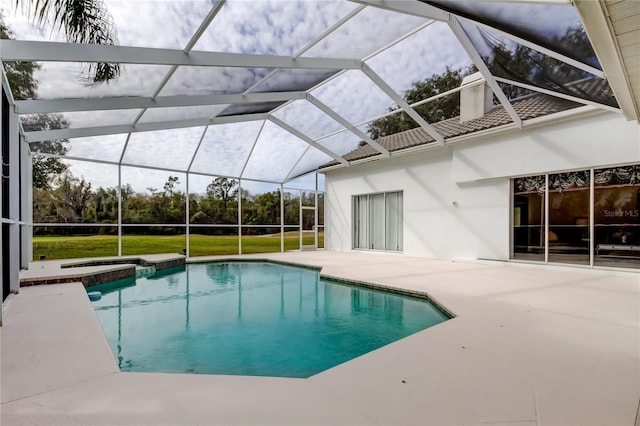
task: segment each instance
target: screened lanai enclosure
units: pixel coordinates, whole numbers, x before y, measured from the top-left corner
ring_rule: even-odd
[[[426,96],[406,96],[416,83],[450,71],[479,72],[492,92],[493,102],[505,110],[504,126],[522,127],[525,117],[514,108],[512,100],[541,93],[571,103],[617,112],[630,101],[611,78],[607,79],[581,20],[581,10],[568,1],[433,1],[333,0],[103,1],[118,39],[114,44],[81,44],[67,41],[63,32],[45,23],[34,25],[34,13],[27,1],[2,0],[3,19],[11,37],[0,42],[2,64],[3,240],[21,233],[22,262],[56,254],[48,252],[52,239],[32,246],[32,236],[111,236],[92,246],[86,238],[85,251],[73,256],[118,255],[154,252],[157,239],[171,239],[170,251],[193,256],[324,247],[324,172],[364,160],[349,154],[366,147],[368,159],[394,156],[390,133],[374,131],[384,119],[394,118],[402,124],[397,131],[420,127],[428,136],[427,146],[443,146],[453,134],[435,125],[430,104],[459,97],[459,83],[439,87]],[[106,82],[93,82],[91,74],[97,64],[119,65],[119,75]],[[33,91],[25,90],[24,73],[33,75]],[[219,236],[217,244],[202,244],[202,236]],[[134,235],[147,237],[144,243],[128,238]],[[22,201],[9,205],[9,198]]]

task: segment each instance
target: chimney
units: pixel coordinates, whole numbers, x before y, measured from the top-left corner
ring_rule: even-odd
[[[485,116],[483,115],[493,108],[493,93],[479,71],[463,78],[461,85],[460,98],[460,122],[462,123]]]

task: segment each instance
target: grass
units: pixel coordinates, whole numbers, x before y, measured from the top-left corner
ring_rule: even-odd
[[[33,236],[33,251],[34,259],[38,260],[42,256],[46,256],[46,260],[73,258],[111,256],[116,256],[118,252],[117,236],[107,235],[92,235],[88,236]],[[141,235],[123,235],[122,240],[122,255],[165,253],[177,253],[182,254],[186,244],[186,235],[163,236]],[[195,234],[190,234],[190,256],[223,255],[238,254],[238,236],[215,236]],[[281,247],[280,234],[261,236],[242,236],[242,254],[257,253],[279,252]],[[285,250],[296,250],[300,248],[298,231],[285,232]],[[313,237],[304,237],[303,241],[304,245],[313,245]],[[324,247],[324,238],[323,233],[319,233],[319,247]]]

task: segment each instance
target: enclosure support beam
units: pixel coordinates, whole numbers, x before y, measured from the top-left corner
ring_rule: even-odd
[[[564,55],[555,51],[512,34],[497,28],[492,27],[486,24],[473,20],[473,22],[476,26],[484,28],[492,32],[500,34],[527,47],[579,69],[601,78],[605,77],[604,72],[598,69]]]
[[[419,1],[407,1],[385,0],[349,0],[355,3],[363,4],[369,6],[420,17],[424,17],[442,21],[446,21],[450,14],[443,10]]]
[[[28,143],[57,139],[88,137],[106,135],[132,133],[183,128],[222,124],[264,120],[269,116],[265,113],[260,113],[256,114],[252,114],[222,117],[184,120],[148,123],[133,125],[117,125],[82,128],[72,128],[43,131],[27,132],[24,134]]]
[[[268,119],[278,126],[306,142],[310,145],[322,152],[331,157],[335,160],[344,165],[348,165],[348,161],[321,145],[317,143],[311,138],[279,119],[271,115]]]
[[[227,0],[220,0],[214,4],[212,8],[204,19],[183,50],[184,53],[188,55],[209,26],[212,21],[222,8],[226,1]],[[174,75],[179,66],[174,64],[165,75],[150,97],[155,100],[169,81]],[[136,126],[147,110],[147,108],[143,108],[134,119],[132,124]],[[130,136],[129,134],[127,140],[128,140]]]
[[[126,64],[226,67],[255,68],[319,69],[360,69],[361,63],[360,59],[322,58],[294,58],[289,56],[259,55],[236,53],[193,51],[187,54],[182,49],[166,49],[107,45],[11,40],[2,39],[0,43],[0,49],[3,61],[32,61],[98,63],[104,62]]]
[[[237,204],[237,212],[238,234],[238,254],[241,255],[242,253],[242,213],[241,206],[242,182],[241,178],[238,185]]]
[[[190,258],[190,226],[189,228],[190,220],[190,198],[189,179],[190,175],[187,171],[186,176],[186,190],[185,223],[185,254],[186,258]]]
[[[362,71],[400,107],[406,113],[427,133],[435,139],[440,145],[444,144],[444,137],[434,128],[428,123],[399,95],[378,75],[367,65],[363,63]]]
[[[290,170],[283,181],[286,182],[290,181],[291,176],[296,169],[298,165],[300,162],[311,148],[311,146],[307,146],[307,147],[302,154],[291,168]]]
[[[280,187],[280,212],[281,244],[281,252],[285,252],[285,244],[284,240],[285,236],[284,231],[285,233],[284,222],[285,215],[284,212],[284,186],[281,182]]]
[[[499,77],[495,77],[496,81],[524,88],[536,92],[538,92],[579,103],[596,107],[610,112],[623,113],[620,109],[607,105],[562,93],[523,83]]]
[[[196,148],[193,154],[188,167],[187,168],[187,173],[190,172],[192,166],[194,161],[198,154],[201,145],[203,141],[208,130],[208,126],[206,126],[203,131]]]
[[[29,262],[33,261],[33,158],[30,152],[28,144],[24,140],[23,136],[19,134],[20,148],[20,160],[21,164],[20,169],[20,194],[21,211],[20,213],[21,229],[20,231],[22,244],[21,251],[21,268],[28,269]]]
[[[424,104],[431,102],[440,98],[448,96],[457,92],[461,91],[462,87],[456,87],[456,88],[446,91],[425,99],[421,100],[410,105],[411,109]],[[370,119],[357,123],[352,125],[357,128],[364,125],[377,120],[397,114],[403,111],[402,109],[398,109],[382,114]],[[332,132],[315,139],[316,142],[345,132],[350,131],[345,128],[340,130]]]
[[[118,242],[117,240],[118,248],[118,257],[122,256],[122,196],[122,165],[118,163],[118,226],[117,224],[118,230]]]
[[[589,258],[590,256],[589,264],[592,269],[594,267],[595,255],[595,198],[595,171],[592,167],[589,172],[590,174],[589,187],[589,234],[588,238],[589,242]]]
[[[23,100],[15,102],[16,110],[19,114],[30,114],[60,112],[95,111],[145,108],[143,109],[176,107],[220,105],[284,101],[300,99],[305,99],[306,91],[292,91],[290,92],[278,92],[235,94],[191,95],[184,95],[153,97],[140,97],[134,96],[81,99]]]
[[[66,155],[46,153],[38,153],[37,155],[44,157],[58,158],[66,160],[75,160],[89,163],[106,164],[118,166],[119,165],[126,167],[131,167],[149,170],[157,170],[175,173],[184,173],[187,171],[183,169],[177,169],[155,166],[149,166],[145,165],[113,161],[92,159],[88,159]],[[236,176],[212,173],[208,173],[195,171],[190,171],[191,174],[210,177],[221,177],[231,179],[240,179],[242,176]],[[271,184],[279,184],[281,181],[266,180],[255,178],[248,179],[246,180]]]
[[[390,154],[389,151],[377,142],[372,139],[367,135],[348,121],[343,117],[311,94],[307,94],[307,100],[339,123],[358,137],[360,138],[384,156],[389,158]]]
[[[315,205],[314,214],[315,215],[314,222],[314,244],[316,251],[318,248],[318,235],[319,225],[318,221],[319,217],[318,210],[318,175],[316,172],[315,177],[315,188],[314,197],[315,197],[314,201]]]
[[[549,212],[550,208],[549,203],[549,176],[548,172],[545,176],[545,182],[544,205],[544,263],[547,264],[549,263],[549,231],[550,233],[549,224]]]
[[[470,57],[489,86],[518,128],[522,128],[522,121],[507,97],[502,90],[493,76],[480,54],[474,46],[458,20],[452,16],[449,22],[450,27],[467,53]]]
[[[240,172],[239,177],[240,179],[243,176],[250,159],[251,159],[253,152],[262,133],[265,125],[266,121],[263,121],[259,130],[254,140],[248,155],[245,160],[243,164],[243,166]]]
[[[313,41],[312,41],[299,51],[298,51],[294,57],[296,59],[300,57],[306,52],[325,39],[356,15],[367,7],[363,5],[356,8],[335,23]],[[243,94],[247,94],[251,92],[268,80],[280,70],[280,68],[274,69],[261,79],[248,88]],[[277,109],[281,108],[289,104],[291,102],[287,102]]]
[[[345,23],[365,8],[365,6],[359,6],[330,27],[322,34],[314,40],[308,44],[295,55],[294,58],[297,58],[301,56],[307,51],[327,37]],[[249,93],[269,79],[281,69],[277,68],[270,72],[264,77],[255,83],[242,94],[247,94]]]

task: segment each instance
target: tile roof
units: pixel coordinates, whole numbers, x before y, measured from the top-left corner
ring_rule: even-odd
[[[461,123],[458,116],[432,124],[433,127],[447,139],[501,126],[513,122],[503,106],[499,105],[480,118]],[[551,96],[540,94],[536,94],[511,101],[518,115],[523,121],[583,106],[583,104]],[[379,138],[377,142],[391,152],[398,151],[435,142],[436,141],[421,128],[415,128],[403,132]],[[353,161],[379,155],[379,152],[366,143],[342,157],[349,161]],[[319,169],[339,164],[336,160],[320,166]]]

